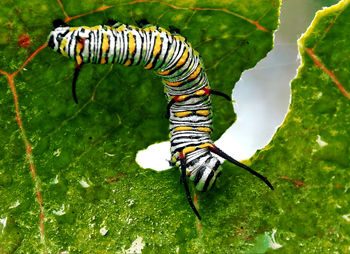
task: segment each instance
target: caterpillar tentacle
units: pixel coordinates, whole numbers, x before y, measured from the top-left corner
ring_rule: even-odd
[[[215,183],[217,178],[221,173],[220,161],[212,154],[215,153],[231,162],[244,168],[264,181],[272,188],[267,179],[256,172],[232,159],[214,146],[210,135],[212,131],[212,115],[210,95],[219,95],[230,101],[231,97],[223,93],[210,89],[209,83],[202,60],[198,52],[194,50],[184,37],[178,34],[172,34],[164,28],[149,25],[142,28],[118,23],[102,26],[86,27],[70,27],[62,21],[54,21],[54,29],[49,36],[47,45],[63,55],[74,59],[77,64],[72,84],[73,98],[77,102],[75,86],[82,64],[89,63],[103,64],[116,63],[128,66],[141,65],[146,69],[153,69],[162,79],[168,100],[167,115],[170,121],[171,162],[179,167],[189,203],[196,215],[201,218],[191,199],[186,179],[186,175],[193,181],[197,190],[205,191],[211,188]]]
[[[187,198],[190,206],[196,215],[199,220],[201,220],[201,217],[192,200],[188,185],[186,175],[186,162],[185,157],[182,152],[180,155],[181,164],[180,167],[181,171],[181,175],[180,182],[184,184],[185,189]]]

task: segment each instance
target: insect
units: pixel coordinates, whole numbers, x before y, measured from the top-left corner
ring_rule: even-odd
[[[271,183],[263,176],[247,166],[237,161],[225,153],[213,144],[210,134],[211,133],[212,113],[210,95],[219,95],[230,101],[230,96],[210,88],[202,60],[199,55],[183,37],[177,33],[173,34],[161,27],[148,25],[141,28],[116,22],[92,27],[83,26],[79,27],[70,27],[60,19],[53,22],[54,29],[48,37],[48,46],[59,53],[76,61],[76,66],[72,84],[72,91],[74,100],[77,104],[76,85],[79,72],[83,64],[88,63],[103,64],[116,63],[128,66],[141,65],[148,70],[153,70],[161,77],[166,89],[166,95],[168,100],[167,115],[170,121],[171,161],[172,165],[176,165],[180,168],[181,176],[180,180],[184,185],[188,201],[196,216],[201,219],[191,197],[187,181],[187,177],[194,182],[196,189],[200,191],[206,191],[212,187],[221,173],[221,163],[213,153],[248,171],[262,180],[273,190]]]

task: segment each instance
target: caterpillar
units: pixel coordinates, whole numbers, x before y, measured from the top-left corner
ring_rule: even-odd
[[[193,203],[187,182],[187,178],[194,182],[196,189],[200,191],[206,191],[213,187],[217,179],[221,174],[221,164],[215,154],[248,171],[262,180],[273,190],[272,184],[262,175],[231,157],[214,145],[210,135],[212,131],[212,113],[210,95],[219,95],[230,101],[230,96],[210,88],[203,62],[198,52],[192,48],[185,38],[177,33],[172,33],[161,27],[148,25],[141,28],[116,22],[109,22],[108,24],[91,27],[86,26],[76,27],[70,27],[61,20],[55,20],[53,24],[54,30],[48,35],[48,46],[59,53],[76,61],[76,66],[72,83],[72,90],[74,101],[78,103],[76,92],[76,82],[82,65],[86,63],[105,64],[111,64],[116,63],[128,66],[140,65],[149,70],[154,70],[162,79],[165,89],[168,102],[167,115],[170,121],[171,164],[179,167],[181,173],[180,182],[184,184],[187,199],[196,216],[201,219],[200,215]]]

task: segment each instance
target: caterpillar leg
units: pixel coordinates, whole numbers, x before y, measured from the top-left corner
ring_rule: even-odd
[[[198,218],[200,220],[201,220],[201,216],[200,216],[198,211],[194,205],[193,201],[192,200],[188,185],[186,175],[186,163],[185,154],[184,156],[182,152],[180,154],[180,159],[181,163],[180,168],[181,166],[181,180],[184,184],[185,189],[188,201],[190,206]]]
[[[215,146],[213,145],[209,147],[212,152],[216,154],[234,164],[248,171],[252,174],[256,176],[260,179],[272,190],[274,190],[274,188],[271,183],[267,180],[268,179],[257,172],[245,165],[237,161],[228,155],[218,148]]]

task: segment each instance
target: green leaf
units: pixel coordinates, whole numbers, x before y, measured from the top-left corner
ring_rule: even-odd
[[[129,24],[136,24],[137,20],[146,19],[151,23],[167,28],[171,25],[180,28],[182,34],[203,57],[211,87],[229,94],[244,69],[252,67],[271,50],[273,34],[278,22],[279,0],[261,1],[86,1],[82,4],[72,1],[34,1],[8,1],[1,7],[0,49],[2,53],[0,60],[0,111],[0,197],[0,253],[20,252],[112,252],[128,250],[134,241],[141,241],[143,253],[164,252],[227,252],[248,250],[256,233],[272,229],[271,214],[278,213],[279,206],[270,207],[278,198],[277,191],[273,194],[249,175],[235,170],[234,166],[226,165],[224,175],[213,190],[199,195],[198,207],[203,218],[200,224],[187,203],[183,187],[179,182],[179,171],[175,169],[160,173],[140,168],[135,161],[136,152],[155,142],[168,139],[168,121],[163,117],[166,111],[166,102],[160,80],[151,72],[138,67],[85,65],[80,74],[77,91],[80,104],[75,106],[71,93],[71,85],[74,63],[49,49],[43,47],[51,28],[51,23],[54,19],[63,18],[73,26],[101,24],[111,18]],[[213,140],[217,139],[233,122],[235,118],[230,104],[220,98],[213,98],[213,107],[215,111]],[[259,167],[277,183],[276,163],[268,169],[265,164]]]
[[[275,239],[282,247],[283,253],[345,253],[349,251],[350,241],[349,200],[350,174],[349,170],[350,160],[349,150],[350,144],[350,98],[347,94],[350,90],[349,82],[350,76],[349,45],[350,17],[350,1],[346,0],[334,6],[318,12],[311,26],[299,41],[299,49],[302,59],[302,64],[298,71],[297,77],[292,81],[292,100],[288,115],[271,142],[265,149],[254,156],[254,168],[264,168],[267,176],[273,174],[276,191],[263,201],[271,207],[265,212],[259,205],[255,210],[255,220],[259,220],[262,213],[269,219],[267,228],[272,228],[276,230]],[[256,241],[261,243],[265,238],[258,235]],[[248,220],[254,220],[252,216]]]

